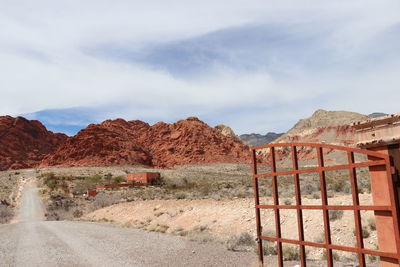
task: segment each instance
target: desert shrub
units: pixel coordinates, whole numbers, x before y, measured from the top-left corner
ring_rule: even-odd
[[[61,180],[57,183],[57,187],[63,190],[65,193],[69,193],[69,186],[67,182],[63,179]]]
[[[368,225],[371,231],[372,229],[372,231],[376,230],[376,222],[374,217],[369,217],[368,220]]]
[[[227,249],[231,251],[234,251],[238,249],[238,247],[243,246],[250,246],[254,244],[254,241],[252,237],[249,233],[245,232],[244,232],[239,235],[232,236],[227,240],[226,245]]]
[[[39,177],[45,180],[48,179],[54,179],[56,177],[55,173],[51,172],[47,172],[49,173],[42,173]]]
[[[1,204],[0,202],[0,223],[7,223],[13,217],[14,213],[12,208],[7,205]]]
[[[305,194],[312,195],[315,191],[319,191],[320,189],[319,184],[317,185],[316,186],[310,183],[305,183],[307,184],[302,185],[301,190],[301,192]]]
[[[88,185],[94,185],[99,184],[102,179],[102,176],[98,174],[96,174],[94,175],[85,177],[85,183]]]
[[[114,183],[118,184],[124,182],[125,180],[126,179],[122,176],[116,176],[114,179]]]
[[[358,175],[357,184],[359,193],[364,193],[362,192],[371,193],[371,187],[369,173],[368,175],[369,171],[367,170],[361,170],[361,171]]]
[[[333,178],[329,179],[328,189],[338,192],[350,193],[351,189],[350,186],[348,179],[340,177],[335,177],[337,178]]]
[[[287,205],[291,205],[292,204],[292,200],[290,199],[285,199],[284,204]]]
[[[187,234],[186,231],[181,227],[179,226],[175,228],[171,233],[175,235],[183,236]]]
[[[189,240],[193,241],[202,242],[200,243],[210,242],[215,240],[215,236],[211,233],[208,231],[208,227],[206,226],[202,226],[198,227],[195,227],[193,230],[187,231],[186,235]]]
[[[58,180],[54,173],[50,172],[51,173],[43,173],[41,176],[42,179],[43,177],[43,183],[52,191],[54,191],[57,187],[59,181]]]
[[[170,190],[183,190],[183,191],[192,189],[200,187],[199,186],[197,183],[189,181],[187,178],[184,178],[176,182],[170,183],[172,182],[165,183],[165,187]],[[164,179],[160,178],[158,178],[162,181]]]
[[[260,189],[260,196],[272,196],[272,189],[270,188],[264,188]]]
[[[244,190],[239,190],[234,193],[234,197],[241,198],[245,198],[249,196],[248,192]]]
[[[159,217],[165,213],[164,211],[158,211],[154,213],[154,216]]]
[[[73,212],[73,214],[74,218],[78,218],[82,216],[83,214],[83,212],[81,210],[77,209]]]
[[[332,254],[333,260],[336,261],[340,261],[340,256],[337,252],[333,251]]]
[[[367,258],[370,263],[376,262],[378,260],[378,256],[373,255],[369,254],[368,253]],[[379,250],[378,246],[375,244],[374,243],[374,248],[375,250]]]
[[[313,193],[312,198],[315,199],[320,199],[321,198],[320,194],[316,193]]]
[[[368,262],[372,263],[377,261],[378,257],[377,256],[368,254],[367,257]]]
[[[110,206],[118,202],[118,197],[114,195],[109,195],[104,193],[100,193],[96,195],[92,204],[95,209],[103,208],[109,206]]]
[[[333,251],[332,253],[332,257],[334,261],[340,261],[340,256],[337,252]],[[327,251],[325,250],[323,250],[323,253],[321,258],[324,260],[326,260],[327,256]]]
[[[146,228],[148,231],[164,233],[169,229],[169,226],[164,224],[155,224],[157,225],[153,225]]]
[[[329,219],[332,221],[334,221],[342,218],[344,213],[344,211],[342,210],[329,210]]]
[[[276,243],[271,241],[264,241],[263,244],[263,254],[266,255],[277,255],[277,250]],[[256,248],[257,250],[257,245]]]
[[[165,185],[166,182],[165,181],[161,175],[160,175],[155,179],[150,180],[150,185],[159,186]]]
[[[367,227],[366,226],[362,226],[362,237],[364,238],[368,238],[370,236],[370,232],[369,232]],[[353,234],[356,235],[356,229],[353,229]]]
[[[282,250],[283,258],[286,261],[290,261],[299,260],[300,258],[300,253],[298,248],[294,246],[286,245],[284,245]]]
[[[177,199],[183,199],[187,198],[187,194],[184,192],[178,191],[180,192],[176,192],[174,195],[174,198]]]
[[[39,192],[40,195],[46,195],[47,194],[47,190],[45,189],[40,189]]]

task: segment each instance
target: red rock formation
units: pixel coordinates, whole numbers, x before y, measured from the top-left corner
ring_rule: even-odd
[[[127,165],[138,164],[166,168],[172,167],[176,165],[221,162],[247,162],[250,155],[248,147],[234,138],[224,136],[218,131],[196,118],[189,118],[172,124],[160,122],[152,126],[140,121],[126,121],[122,119],[109,120],[97,125],[92,124],[67,141],[52,154],[46,157],[39,167],[50,166],[90,166],[113,165]]]
[[[68,138],[65,134],[56,134],[47,130],[39,121],[31,120],[31,121],[21,117],[14,118],[10,116],[0,116],[0,170],[15,169],[28,168],[35,167],[44,157],[46,155],[53,152],[56,148]]]
[[[140,143],[138,143],[135,137],[135,133],[139,132],[143,129],[148,129],[149,125],[145,123],[136,121],[128,122],[122,119],[108,120],[100,124],[91,124],[86,129],[82,130],[76,135],[70,138],[53,153],[45,157],[39,167],[52,166],[93,166],[116,165],[133,165],[137,164],[146,165],[152,165],[151,158],[148,152],[143,149]]]
[[[159,167],[171,167],[176,165],[187,164],[209,163],[222,162],[247,162],[250,158],[249,148],[236,138],[225,136],[218,130],[209,126],[195,117],[191,117],[185,120],[181,120],[173,124],[168,124],[161,122],[154,125],[149,129],[148,134],[140,139],[143,145],[151,150],[153,158],[153,165]]]

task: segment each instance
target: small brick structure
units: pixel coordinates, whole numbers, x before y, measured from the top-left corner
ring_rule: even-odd
[[[88,189],[87,192],[87,197],[94,197],[98,194],[97,193],[96,189]]]
[[[152,184],[152,182],[160,178],[160,173],[156,172],[145,172],[141,173],[127,174],[126,180],[129,184],[129,182],[136,184],[143,185],[147,185]]]

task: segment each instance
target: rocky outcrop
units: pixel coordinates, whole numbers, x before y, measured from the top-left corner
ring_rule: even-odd
[[[10,116],[0,116],[0,170],[30,168],[35,166],[40,163],[45,156],[55,151],[59,145],[65,142],[68,138],[65,134],[56,134],[48,130],[38,121],[34,120],[30,120],[20,117],[15,118]]]
[[[214,128],[219,131],[219,132],[225,136],[234,138],[238,138],[237,136],[232,129],[228,126],[221,124],[217,125]]]
[[[86,129],[82,130],[76,135],[70,138],[53,153],[44,158],[39,167],[52,166],[93,166],[116,165],[132,165],[136,164],[147,165],[151,165],[151,157],[148,152],[144,150],[134,137],[132,130],[139,130],[149,125],[143,123],[129,122],[119,119],[114,121],[109,120],[99,124],[91,124]]]
[[[92,124],[67,141],[54,152],[46,157],[39,166],[90,166],[113,165],[128,165],[137,164],[165,168],[173,167],[177,165],[224,162],[248,162],[250,155],[249,148],[236,138],[223,135],[219,130],[213,128],[196,118],[192,117],[172,124],[160,122],[152,126],[140,121],[126,121],[122,119],[109,120],[99,124]]]
[[[191,117],[185,120],[181,120],[173,124],[168,124],[160,122],[152,126],[148,132],[148,135],[143,137],[141,141],[151,152],[153,159],[153,165],[159,167],[171,167],[176,165],[205,163],[226,162],[238,163],[241,162],[247,162],[250,158],[249,148],[240,141],[234,137],[225,136],[218,130],[209,126],[195,117]]]

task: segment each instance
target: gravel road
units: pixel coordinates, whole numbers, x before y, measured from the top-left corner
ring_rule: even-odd
[[[249,266],[256,261],[256,255],[251,252],[230,252],[222,245],[208,243],[204,244],[188,241],[179,237],[157,233],[152,233],[130,228],[123,228],[106,224],[83,222],[57,221],[44,221],[42,205],[35,186],[27,184],[24,188],[22,193],[20,210],[17,223],[0,226],[0,266],[164,266]]]

